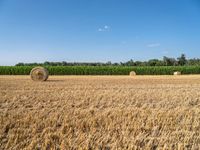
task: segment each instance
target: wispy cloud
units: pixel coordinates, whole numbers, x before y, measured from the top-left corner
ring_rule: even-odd
[[[106,25],[98,29],[99,33],[100,32],[110,31],[110,26]]]
[[[154,47],[159,47],[160,45],[160,43],[150,43],[152,44],[148,44],[147,47],[153,48]]]

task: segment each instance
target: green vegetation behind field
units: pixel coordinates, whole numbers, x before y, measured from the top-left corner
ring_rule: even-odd
[[[174,71],[179,71],[183,74],[200,74],[200,66],[153,66],[155,67],[147,66],[143,67],[135,66],[45,66],[48,70],[50,75],[129,75],[130,71],[135,71],[137,75],[172,75]],[[31,70],[34,66],[0,66],[0,75],[29,75],[29,74]]]

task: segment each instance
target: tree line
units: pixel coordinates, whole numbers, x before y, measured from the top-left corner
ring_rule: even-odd
[[[135,61],[132,59],[126,62],[114,63],[110,62],[112,61],[105,62],[107,63],[97,62],[92,63],[84,62],[68,62],[64,61],[60,62],[49,62],[47,61],[43,63],[22,63],[22,62],[15,65],[16,66],[187,66],[195,66],[200,65],[200,60],[199,58],[187,59],[185,54],[181,54],[181,56],[177,58],[169,58],[171,57],[164,56],[162,60],[156,59],[151,59],[147,61]]]

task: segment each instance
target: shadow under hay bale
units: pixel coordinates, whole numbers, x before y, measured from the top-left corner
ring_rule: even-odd
[[[32,69],[30,73],[31,79],[34,81],[46,81],[48,78],[49,74],[47,69],[43,67],[36,67]]]

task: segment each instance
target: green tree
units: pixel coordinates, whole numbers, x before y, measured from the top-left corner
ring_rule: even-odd
[[[176,66],[177,64],[177,63],[176,59],[172,58],[171,58],[164,56],[163,59],[164,65],[167,66]]]
[[[177,64],[182,66],[186,64],[187,62],[187,60],[185,54],[181,54],[181,56],[177,58],[178,62],[179,63]]]

